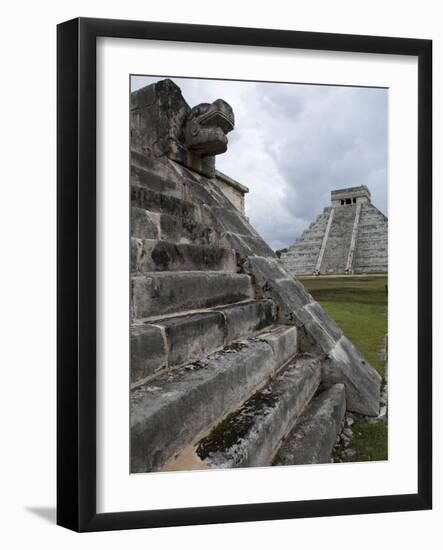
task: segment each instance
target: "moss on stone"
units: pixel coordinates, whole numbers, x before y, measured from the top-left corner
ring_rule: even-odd
[[[253,422],[254,416],[265,408],[273,406],[278,398],[269,391],[258,391],[239,410],[226,416],[218,425],[214,427],[210,434],[201,440],[198,445],[196,451],[199,457],[203,460],[213,453],[225,451],[234,445],[240,442],[243,437],[247,434]]]

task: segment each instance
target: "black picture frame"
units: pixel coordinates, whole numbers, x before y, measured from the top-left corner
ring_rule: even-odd
[[[58,58],[57,101],[57,179],[58,183],[57,218],[58,289],[57,382],[57,524],[77,531],[92,531],[313,517],[431,509],[432,505],[432,182],[432,44],[430,40],[225,27],[167,23],[80,18],[58,24],[57,35]],[[236,505],[158,510],[123,511],[116,513],[96,513],[96,504],[96,182],[96,41],[98,37],[145,39],[206,43],[416,56],[418,60],[418,406],[418,490],[416,494]]]

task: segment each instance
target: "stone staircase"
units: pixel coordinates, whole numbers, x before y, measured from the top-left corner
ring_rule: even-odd
[[[354,266],[354,273],[364,273],[387,272],[388,268],[388,219],[378,209],[371,204],[363,204],[361,210]]]
[[[346,409],[363,415],[378,415],[381,378],[293,275],[282,267],[279,259],[230,199],[235,188],[225,194],[223,186],[229,185],[229,177],[218,183],[214,157],[209,154],[225,151],[224,133],[235,123],[229,106],[221,100],[189,108],[175,83],[166,79],[131,94],[131,249],[130,260],[131,276],[130,473],[175,470],[327,462]],[[321,242],[316,227],[307,236]],[[199,156],[202,145],[208,147],[207,155]],[[327,210],[319,224],[327,224]]]
[[[222,239],[204,205],[186,200],[187,184],[163,178],[151,170],[137,155],[133,153],[131,175],[131,299],[132,308],[131,337],[131,472],[218,467],[265,466],[278,459],[277,452],[284,440],[289,441],[301,414],[309,411],[310,403],[320,386],[322,364],[319,356],[300,352],[299,329],[279,317],[277,304],[272,299],[260,296],[255,287],[252,276],[242,272],[238,253]],[[331,426],[331,449],[340,425],[341,417],[337,425]],[[337,390],[344,401],[344,387],[338,383]]]
[[[346,267],[351,240],[353,227],[356,213],[356,205],[348,205],[339,208],[335,208],[334,216],[332,221],[324,254],[320,269],[321,274],[335,273],[339,272],[344,273]]]
[[[320,251],[327,226],[331,208],[327,207],[307,229],[303,233],[297,241],[289,247],[288,252],[282,254],[280,258],[283,266],[289,271],[295,275],[308,274],[313,274]]]

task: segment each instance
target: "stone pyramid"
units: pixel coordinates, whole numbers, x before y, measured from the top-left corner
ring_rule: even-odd
[[[299,239],[286,252],[281,254],[281,263],[292,275],[310,275],[314,273],[325,274],[380,273],[388,271],[388,218],[372,204],[370,190],[365,186],[359,186],[331,191],[331,203],[303,233]]]
[[[161,471],[328,462],[346,408],[364,415],[378,415],[381,377],[305,290],[281,265],[272,250],[249,223],[243,212],[245,187],[215,169],[215,155],[227,151],[227,133],[235,127],[232,108],[222,100],[190,107],[173,81],[165,79],[131,94],[131,363],[131,473]]]

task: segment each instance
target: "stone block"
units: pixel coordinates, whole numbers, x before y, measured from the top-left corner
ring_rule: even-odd
[[[207,312],[190,315],[177,317],[157,322],[165,329],[167,338],[169,353],[169,363],[171,367],[183,365],[190,362],[201,359],[218,349],[220,349],[224,346],[225,326],[224,318],[222,314],[217,312]]]
[[[160,218],[159,214],[149,212],[144,209],[136,207],[131,207],[131,236],[142,239],[156,239],[160,238]]]
[[[207,245],[180,243],[175,243],[164,240],[149,240],[145,239],[137,243],[131,243],[131,269],[134,271],[144,272],[165,271],[192,271],[201,270],[212,271],[219,270],[227,272],[237,272],[237,266],[235,252],[229,249],[223,248],[213,245]]]
[[[377,372],[343,334],[334,321],[330,319],[322,309],[304,289],[303,285],[298,281],[284,278],[285,271],[274,259],[257,257],[249,257],[245,263],[245,269],[265,291],[265,295],[269,295],[273,298],[277,305],[298,327],[302,327],[308,342],[318,347],[328,358],[323,370],[324,381],[329,385],[337,383],[345,383],[347,394],[347,406],[349,410],[370,416],[378,414],[379,403],[380,377]]]
[[[341,384],[337,384],[321,393],[314,398],[285,439],[273,461],[273,465],[295,465],[329,463],[331,454],[337,435],[340,431],[341,425],[345,412],[345,387]]]
[[[130,171],[130,181],[132,185],[144,187],[152,191],[179,198],[183,198],[183,186],[172,181],[168,178],[163,177],[156,173],[142,168],[133,164],[132,163]]]
[[[264,289],[272,297],[283,312],[288,316],[292,314],[297,310],[307,304],[313,302],[313,299],[300,282],[292,278],[282,266],[277,258],[266,258],[257,256],[247,257],[245,265],[245,271],[252,275],[254,282]]]
[[[274,257],[274,253],[270,247],[259,237],[251,233],[249,234],[239,234],[228,231],[224,233],[224,241],[233,248],[244,258],[256,254],[265,257]]]
[[[273,300],[253,300],[248,302],[234,305],[235,306],[223,306],[217,309],[223,314],[226,324],[226,343],[228,344],[235,340],[238,340],[264,328],[272,324],[276,318],[276,308]]]
[[[217,420],[247,399],[255,389],[264,384],[274,369],[273,353],[270,347],[264,342],[249,342],[243,344],[237,351],[219,352],[198,363],[158,377],[151,384],[147,384],[131,392],[131,473],[158,471],[169,460],[182,449],[200,438],[202,434]]]
[[[249,275],[219,272],[195,272],[161,272],[157,274],[134,276],[131,280],[131,292],[133,316],[137,319],[202,308],[231,304],[254,297]]]
[[[245,270],[251,273],[254,277],[258,285],[264,286],[271,281],[273,282],[290,279],[292,278],[286,270],[281,265],[278,258],[258,256],[251,256],[246,259]]]
[[[142,325],[138,326],[132,326],[130,332],[130,374],[131,384],[135,383],[160,371],[166,367],[166,353],[165,342],[160,328],[152,325]]]
[[[163,213],[158,215],[160,216],[160,234],[162,239],[174,242],[182,243],[205,244],[211,244],[216,242],[216,232],[210,226],[188,219],[180,219],[169,214]]]
[[[191,222],[201,222],[201,215],[198,206],[192,203],[166,194],[155,192],[145,187],[135,185],[131,185],[131,205],[136,207],[143,208],[150,211],[169,214],[181,220],[187,220]]]
[[[320,380],[320,367],[318,359],[302,357],[297,359],[291,364],[262,390],[256,393],[238,410],[227,417],[200,442],[197,448],[197,454],[204,463],[213,468],[254,467],[268,465],[282,438],[317,390]]]
[[[276,368],[279,368],[292,358],[298,352],[298,347],[297,328],[294,326],[281,326],[281,327],[266,333],[260,335],[258,338],[270,345],[273,351],[275,364]]]
[[[380,397],[381,377],[378,373],[364,358],[348,339],[346,336],[342,336],[333,348],[329,351],[327,359],[322,362],[322,384],[329,386],[338,383],[344,384],[346,389],[346,408],[350,411],[369,416],[377,416],[379,413],[379,401]]]
[[[288,279],[286,280],[281,280],[276,282],[272,281],[269,282],[270,294],[279,306],[283,313],[284,313],[289,317],[293,316],[299,310],[308,304],[314,303],[311,295],[307,293],[303,286],[299,281],[292,279]]]

